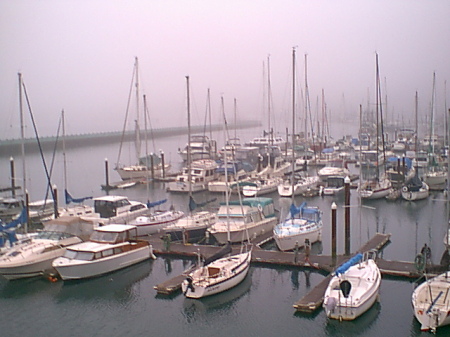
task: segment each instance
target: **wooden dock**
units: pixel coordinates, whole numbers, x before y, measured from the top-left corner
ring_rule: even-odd
[[[254,246],[252,256],[252,263],[270,265],[297,267],[306,267],[318,269],[329,273],[334,270],[335,266],[345,261],[349,257],[337,256],[334,261],[331,256],[319,255],[311,255],[308,263],[305,259],[305,254],[301,252],[288,252],[272,251],[261,249],[258,245],[270,239],[273,233],[266,233],[253,242]],[[166,255],[190,257],[195,257],[199,254],[205,257],[212,256],[220,247],[214,246],[185,244],[172,242],[168,251],[164,249],[161,238],[152,235],[149,240],[153,247],[155,255]],[[180,275],[153,287],[160,294],[170,294],[180,289],[184,276]],[[390,235],[378,233],[357,251],[361,252],[376,249],[380,249],[389,241]],[[320,301],[320,291],[316,291],[314,296],[316,296],[316,302]],[[240,247],[234,247],[233,250],[236,254]]]

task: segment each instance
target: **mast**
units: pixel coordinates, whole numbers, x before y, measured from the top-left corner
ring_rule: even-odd
[[[192,195],[192,184],[191,179],[192,181],[191,168],[191,134],[190,113],[190,101],[189,80],[189,76],[186,76],[187,96],[187,109],[188,129],[188,146],[187,157],[188,177],[189,193],[189,197],[193,196]]]
[[[21,145],[22,166],[23,182],[23,192],[27,194],[27,186],[26,167],[25,146],[25,131],[24,126],[23,105],[22,89],[23,85],[22,78],[22,74],[18,72],[19,86],[19,103],[20,123]]]
[[[295,166],[295,116],[295,64],[295,47],[293,47],[292,56],[292,70],[293,68],[292,77],[292,166],[291,164],[292,170],[291,185],[292,203],[294,204],[295,200],[294,199],[294,188],[295,184],[294,180]]]
[[[68,191],[67,178],[67,168],[66,153],[65,134],[66,136],[65,129],[65,115],[64,108],[61,113],[62,125],[62,132],[63,136],[62,138],[63,156],[63,160],[64,180],[64,185],[65,191]],[[67,201],[66,204],[67,206]]]
[[[139,58],[135,57],[135,80],[136,102],[136,123],[135,127],[136,137],[136,143],[135,145],[136,149],[137,163],[139,163],[141,152],[140,128],[139,124],[140,120],[139,101],[140,98],[139,93],[139,78],[138,63],[138,59]]]
[[[269,54],[267,58],[268,78],[268,101],[267,99],[268,105],[268,124],[269,140],[269,144],[273,145],[273,134],[271,128],[271,91],[270,72],[270,56]]]
[[[229,191],[228,170],[227,151],[227,147],[225,146],[224,156],[225,178],[226,185],[225,194],[226,209],[227,225],[227,240],[229,244],[231,240],[230,234],[229,212]],[[224,138],[226,138],[226,123],[227,125],[226,120],[224,106],[224,100],[222,95],[221,98],[221,104],[222,112],[224,120],[223,126],[224,132]]]

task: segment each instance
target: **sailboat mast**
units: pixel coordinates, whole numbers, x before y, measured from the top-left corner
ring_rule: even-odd
[[[435,94],[436,96],[435,89],[435,72],[433,72],[433,83],[432,92],[431,111],[431,117],[430,126],[431,130],[430,135],[430,145],[432,154],[433,156],[435,151],[434,144],[434,120],[435,100]]]
[[[24,126],[23,105],[23,98],[22,94],[23,90],[22,89],[23,85],[22,78],[22,74],[18,72],[19,86],[19,103],[20,123],[21,145],[22,166],[23,182],[23,192],[27,194],[27,186],[26,167],[25,146],[25,130]]]
[[[189,76],[186,76],[187,96],[187,109],[188,129],[188,146],[187,157],[188,177],[189,193],[189,197],[193,196],[192,195],[192,184],[191,179],[192,181],[191,168],[191,134],[190,109],[190,95]]]
[[[295,181],[294,183],[295,165],[295,97],[296,93],[295,84],[295,48],[294,46],[292,53],[292,67],[293,71],[292,76],[292,166],[291,164],[292,170],[291,187],[292,199],[293,204],[294,202],[294,195],[295,195],[294,191]]]
[[[229,213],[229,188],[228,173],[227,148],[225,145],[224,157],[225,179],[226,184],[225,195],[226,208],[227,226],[227,242],[230,243],[231,239],[230,234]],[[224,120],[223,126],[224,134],[224,138],[226,138],[226,120],[224,106],[224,100],[222,95],[221,97],[221,103],[222,113]]]
[[[139,74],[138,63],[138,59],[139,58],[135,57],[135,82],[136,104],[136,123],[135,127],[136,137],[136,145],[135,143],[136,151],[137,161],[138,163],[140,158],[141,152],[140,128],[139,124],[140,120],[139,101],[140,99],[139,86]]]
[[[269,140],[269,144],[273,145],[273,136],[271,128],[271,91],[270,72],[270,56],[269,54],[267,58],[268,78],[268,101],[267,99],[268,105],[268,124]]]
[[[65,127],[65,115],[64,108],[61,113],[62,125],[62,132],[63,136],[62,138],[63,156],[63,160],[64,180],[64,186],[66,192],[68,190],[67,179],[67,166],[66,155],[66,151],[65,134],[66,136]]]

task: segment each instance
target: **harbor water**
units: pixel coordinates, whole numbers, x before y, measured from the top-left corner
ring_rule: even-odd
[[[42,278],[8,281],[0,278],[0,323],[5,336],[139,336],[144,335],[169,336],[427,336],[432,334],[420,331],[420,325],[414,317],[411,302],[414,280],[383,277],[378,303],[362,316],[351,322],[330,321],[321,309],[312,314],[297,314],[292,305],[324,278],[325,274],[313,269],[270,267],[254,264],[244,282],[230,291],[200,300],[186,299],[180,292],[170,296],[157,295],[153,286],[179,274],[191,265],[192,261],[187,259],[159,257],[104,276],[84,281],[64,282],[51,282]],[[392,234],[390,243],[381,254],[383,258],[389,260],[412,261],[425,242],[431,247],[433,263],[438,263],[444,250],[443,239],[448,227],[446,195],[442,192],[433,192],[428,199],[416,202],[378,200],[361,203],[352,189],[351,194],[351,251],[355,251],[377,232]],[[67,188],[74,197],[105,195],[100,186],[105,182],[104,163],[106,157],[110,163],[110,181],[119,181],[119,176],[112,169],[117,161],[118,143],[86,148],[67,149]],[[323,213],[324,230],[321,244],[313,244],[312,253],[331,254],[331,206],[334,201],[337,205],[338,241],[338,254],[344,253],[344,197],[317,197],[305,199],[297,196],[296,203],[307,201],[308,205],[319,206]],[[188,195],[167,193],[163,182],[109,192],[128,196],[132,200],[153,201],[168,198],[165,208],[171,206],[188,211]],[[46,179],[40,155],[35,153],[26,156],[27,186],[31,200],[43,199],[45,195]],[[186,144],[186,136],[158,140],[158,145],[176,170],[182,165],[176,150]],[[54,160],[52,182],[58,186],[61,206],[64,187],[62,154],[57,153]],[[9,185],[9,155],[0,157],[0,186]],[[197,202],[218,198],[210,207],[216,207],[224,196],[205,193],[194,194]],[[275,193],[271,195],[281,215],[285,215],[291,200],[282,200]],[[134,163],[132,143],[120,161],[127,164]],[[437,336],[450,336],[450,326],[437,329]],[[16,176],[21,177],[21,159],[16,157]],[[52,153],[44,153],[47,163],[51,163]],[[223,137],[217,137],[219,144],[223,143]],[[275,249],[269,244],[266,249]]]

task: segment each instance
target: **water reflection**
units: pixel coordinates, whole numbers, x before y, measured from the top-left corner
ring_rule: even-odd
[[[131,300],[135,295],[133,291],[133,285],[146,278],[150,275],[153,265],[153,260],[147,260],[135,265],[119,270],[112,273],[95,278],[83,280],[65,281],[57,282],[63,284],[60,291],[57,296],[57,299],[62,302],[70,300],[91,301],[95,301],[98,299],[112,299],[121,302]]]
[[[381,308],[381,304],[377,301],[370,309],[356,319],[351,321],[342,321],[331,319],[327,319],[326,328],[325,328],[328,336],[360,336],[374,324],[378,319]]]
[[[246,277],[240,284],[225,292],[199,299],[185,298],[183,302],[183,314],[188,323],[192,323],[210,313],[216,311],[220,311],[222,315],[228,312],[232,311],[234,304],[243,296],[249,292],[252,283],[251,270]]]
[[[53,283],[49,281],[43,277],[33,277],[31,278],[21,279],[10,281],[4,279],[0,279],[0,298],[12,298],[16,299],[18,298],[22,298],[39,293],[39,295],[53,295],[57,294],[60,290],[62,286],[62,282]]]

